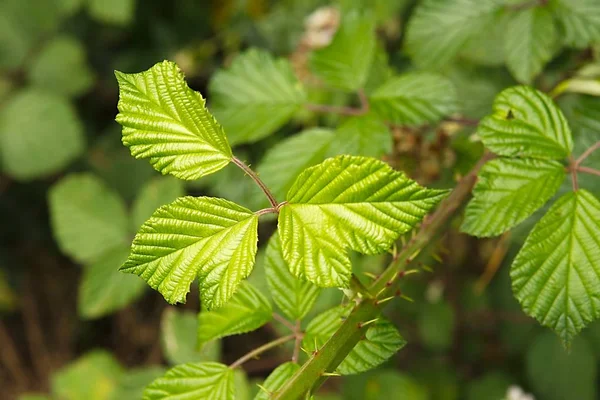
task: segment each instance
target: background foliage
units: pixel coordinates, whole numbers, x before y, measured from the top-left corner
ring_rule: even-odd
[[[221,196],[253,210],[269,206],[250,180],[232,164],[203,180],[184,182],[158,174],[145,160],[135,160],[121,143],[120,127],[114,122],[119,91],[113,70],[138,73],[165,59],[177,62],[191,87],[207,95],[209,108],[222,123],[236,154],[253,164],[277,197],[283,199],[302,170],[336,154],[355,154],[381,158],[428,187],[451,188],[482,154],[482,144],[501,123],[488,116],[477,133],[476,121],[499,110],[493,99],[504,89],[523,82],[553,96],[566,116],[556,131],[572,130],[575,156],[600,139],[600,60],[600,4],[594,0],[373,0],[253,0],[199,1],[4,0],[0,5],[0,382],[3,399],[140,399],[142,389],[172,365],[195,361],[228,363],[285,330],[278,322],[271,322],[248,336],[222,336],[254,330],[270,318],[271,300],[260,294],[280,290],[273,283],[297,284],[281,271],[281,244],[277,235],[267,241],[275,221],[261,220],[260,246],[250,283],[226,307],[242,322],[197,335],[197,324],[217,325],[219,310],[200,314],[196,284],[183,306],[169,306],[138,277],[116,271],[127,257],[133,236],[156,208],[185,194]],[[523,313],[513,295],[508,269],[532,228],[551,207],[543,201],[566,194],[572,185],[554,160],[538,160],[532,153],[530,159],[504,159],[491,162],[482,176],[512,169],[532,171],[519,179],[535,186],[544,178],[544,198],[502,200],[517,211],[510,222],[487,221],[485,226],[469,217],[483,213],[476,203],[495,199],[482,183],[462,222],[459,218],[432,254],[420,261],[425,272],[409,276],[401,290],[410,301],[396,301],[385,313],[403,335],[385,344],[402,350],[376,370],[352,377],[331,379],[318,396],[324,399],[467,399],[504,399],[508,387],[517,384],[540,399],[596,399],[600,352],[600,323],[591,323],[565,352],[559,338]],[[293,298],[275,299],[276,307],[292,320],[309,312],[305,349],[322,339],[311,333],[320,322],[329,325],[324,311],[341,303],[340,290],[305,288],[308,304]],[[226,379],[242,389],[239,398],[252,398],[273,367],[288,360],[288,347],[246,364]],[[351,255],[356,274],[380,272],[383,258]],[[335,107],[365,107],[355,91],[362,87],[369,98],[369,114],[340,116]],[[579,185],[598,197],[600,190],[598,177],[582,176]],[[478,240],[460,233],[459,229],[481,236],[497,235],[520,222],[515,229],[496,238]],[[600,151],[589,158],[587,166],[600,166]],[[278,374],[292,374],[294,365],[284,364]],[[559,159],[571,144],[553,149]],[[352,359],[343,368],[353,369]]]

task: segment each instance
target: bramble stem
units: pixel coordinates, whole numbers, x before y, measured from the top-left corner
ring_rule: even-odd
[[[296,328],[295,325],[284,317],[277,313],[273,313],[272,315],[274,320],[278,321],[292,331],[295,331]]]
[[[268,199],[271,205],[274,212],[278,212],[279,208],[279,204],[269,189],[266,185],[260,178],[257,173],[252,170],[249,166],[239,159],[233,155],[232,162],[244,171],[261,189]]]
[[[363,324],[378,317],[385,302],[380,302],[376,299],[365,299],[356,305],[335,333],[278,391],[272,394],[271,400],[294,400],[299,399],[308,392],[317,388],[325,381],[327,372],[334,371],[356,345],[369,327]],[[439,234],[455,213],[469,199],[471,191],[476,181],[478,172],[484,163],[494,157],[490,154],[486,154],[468,174],[461,179],[451,194],[441,203],[436,212],[424,221],[418,234],[406,244],[382,274],[373,284],[370,289],[371,294],[380,292],[381,296],[389,296],[389,293],[394,293],[393,284],[399,273],[404,270],[412,261],[413,255],[424,249]]]
[[[291,361],[295,363],[299,362],[298,361],[299,353],[302,342],[303,335],[301,327],[301,321],[297,319],[295,326],[294,333],[296,336],[295,340],[294,349]]]
[[[581,166],[579,166],[577,170],[577,171],[586,173],[594,175],[600,176],[600,170],[597,170],[592,168]]]
[[[574,163],[576,168],[588,157],[596,150],[600,148],[600,140],[590,147],[583,153],[581,155]]]
[[[244,363],[257,356],[271,349],[279,346],[283,344],[296,338],[297,335],[294,334],[282,337],[267,343],[253,350],[241,357],[228,367],[232,369],[239,367]]]
[[[568,170],[570,171],[571,175],[572,183],[572,187],[573,191],[577,191],[579,189],[577,173],[578,169],[577,161],[574,160],[572,156],[569,159],[569,165]]]

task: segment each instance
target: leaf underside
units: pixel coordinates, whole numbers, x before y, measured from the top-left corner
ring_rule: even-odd
[[[379,254],[388,250],[400,235],[410,230],[430,212],[444,196],[447,191],[426,189],[381,161],[364,157],[337,156],[306,170],[299,176],[287,195],[287,203],[280,210],[278,225],[284,259],[288,264],[293,275],[323,287],[347,287],[351,273],[351,264],[345,248],[364,254]]]
[[[600,317],[600,240],[597,233],[600,229],[600,201],[587,191],[580,190],[563,195],[535,226],[513,263],[511,270],[513,290],[526,313],[537,319],[541,324],[554,330],[567,346],[573,337],[591,321]]]

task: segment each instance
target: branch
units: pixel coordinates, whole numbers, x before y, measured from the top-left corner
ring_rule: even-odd
[[[594,175],[600,176],[600,170],[597,170],[592,168],[581,166],[579,166],[577,170],[577,171],[586,173]]]
[[[257,356],[271,349],[279,346],[283,344],[296,338],[295,334],[282,337],[267,343],[253,350],[241,357],[230,365],[229,368],[234,369],[240,366],[244,363]]]
[[[295,331],[296,327],[295,325],[284,317],[277,313],[273,313],[272,315],[274,320],[275,320],[279,322],[288,328],[289,330],[294,331]]]
[[[291,361],[295,363],[299,362],[298,361],[299,353],[301,347],[303,336],[301,325],[301,321],[297,319],[295,326],[294,333],[296,337],[295,340],[294,349]]]
[[[600,148],[600,141],[598,142],[597,142],[586,150],[576,161],[575,159],[575,166],[576,168],[589,156],[596,150]]]
[[[376,299],[365,299],[354,308],[331,338],[287,381],[281,389],[272,395],[271,400],[294,400],[299,399],[309,391],[320,386],[327,379],[326,373],[334,371],[356,345],[368,328],[363,322],[378,318],[384,303]],[[414,254],[424,249],[438,235],[458,209],[466,202],[475,183],[478,171],[484,163],[494,157],[486,153],[468,175],[461,179],[451,194],[442,202],[437,211],[424,221],[418,234],[408,242],[378,279],[371,287],[371,293],[375,293],[388,295],[393,291],[392,284],[401,271],[405,270],[412,260]]]
[[[266,185],[260,178],[257,173],[252,170],[249,166],[239,159],[233,155],[232,162],[244,171],[261,189],[264,193],[268,199],[271,205],[274,212],[278,212],[279,208],[279,204],[269,189]],[[271,209],[268,210],[271,212]]]

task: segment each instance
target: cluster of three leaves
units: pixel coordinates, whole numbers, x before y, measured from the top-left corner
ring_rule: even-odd
[[[482,237],[501,234],[528,218],[558,192],[566,177],[566,167],[559,161],[571,157],[573,145],[570,128],[560,109],[544,94],[528,87],[519,86],[505,90],[496,99],[492,114],[481,121],[478,132],[486,146],[501,157],[487,163],[482,169],[473,192],[474,198],[468,205],[462,231]],[[600,226],[600,201],[583,188],[561,196],[535,226],[513,263],[511,272],[514,292],[526,312],[556,331],[566,344],[591,320],[600,317],[599,291],[600,281],[600,242],[597,237]]]

